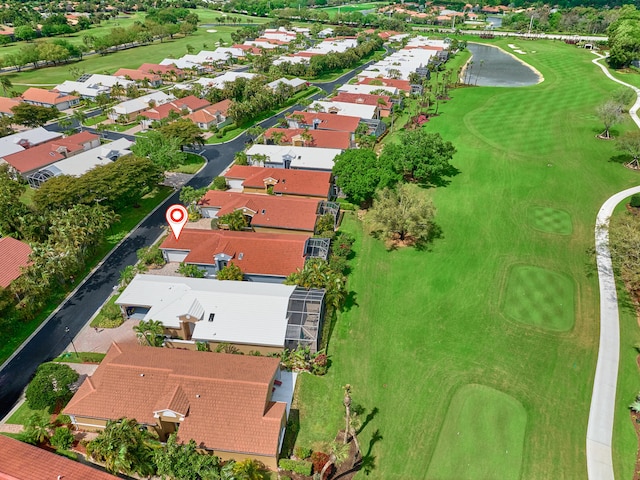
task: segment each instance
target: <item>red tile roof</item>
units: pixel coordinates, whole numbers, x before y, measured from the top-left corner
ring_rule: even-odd
[[[195,111],[204,108],[213,106],[207,100],[201,99],[193,95],[191,95],[175,100],[169,103],[181,109],[185,108],[191,111]]]
[[[216,112],[219,112],[222,116],[226,117],[229,108],[232,102],[227,99],[196,111],[186,117],[195,123],[209,123],[216,119]]]
[[[99,139],[99,136],[88,131],[84,131],[67,137],[53,140],[4,157],[2,158],[20,173],[26,173],[37,169],[66,158],[68,153],[78,152],[85,149],[85,144]]]
[[[128,77],[130,79],[136,81],[141,81],[145,79],[151,82],[157,82],[162,80],[159,74],[154,74],[134,69],[121,68],[115,72],[114,76]]]
[[[360,122],[360,118],[356,117],[333,114],[326,113],[308,112],[295,111],[293,114],[286,117],[290,119],[292,115],[303,115],[303,123],[312,127],[314,119],[321,120],[318,129],[325,130],[342,131],[354,133],[356,130]]]
[[[373,85],[377,84],[378,82],[382,82],[382,86],[387,86],[396,88],[407,92],[411,92],[411,83],[407,80],[396,79],[382,78],[365,78],[358,82],[358,84]]]
[[[59,478],[66,480],[114,480],[118,478],[100,470],[92,468],[84,464],[5,436],[0,435],[0,479],[5,480],[55,480]]]
[[[11,282],[21,275],[21,267],[26,267],[29,263],[29,256],[32,252],[30,245],[10,237],[4,237],[0,239],[0,287],[5,288],[9,286]]]
[[[151,73],[151,72],[163,74],[174,74],[178,76],[184,75],[184,71],[178,68],[174,65],[162,65],[158,64],[144,63],[137,69],[143,72]]]
[[[152,120],[160,120],[168,117],[170,112],[173,111],[182,114],[182,110],[185,109],[191,112],[204,108],[211,105],[208,101],[204,100],[192,95],[151,108],[141,113],[141,115]]]
[[[205,265],[214,265],[214,255],[222,253],[229,255],[232,262],[236,265],[246,274],[270,275],[284,277],[304,267],[305,257],[305,245],[309,237],[300,235],[279,234],[217,230],[185,229],[181,232],[178,242],[172,234],[161,244],[160,249],[190,250],[190,252],[185,259],[185,263]]]
[[[265,183],[273,184],[273,192],[288,195],[315,196],[327,199],[331,185],[331,173],[318,171],[269,168],[254,166],[246,166],[234,165],[224,174],[224,178],[243,179],[243,186],[246,188],[265,188]]]
[[[79,97],[71,95],[64,95],[59,92],[46,90],[40,88],[30,87],[21,96],[23,100],[50,105],[56,105],[71,100],[79,99]]]
[[[203,207],[219,207],[218,217],[231,213],[237,210],[243,210],[249,214],[253,214],[251,225],[255,227],[261,227],[310,232],[314,231],[317,214],[318,199],[297,198],[288,196],[279,196],[248,194],[210,190],[205,195],[198,204]]]
[[[14,98],[0,97],[0,113],[9,115],[13,115],[11,108],[20,104],[22,99],[18,98]]]
[[[355,93],[339,92],[336,96],[331,98],[331,101],[377,106],[383,109],[391,109],[392,105],[390,96],[386,95],[365,94]],[[378,103],[381,98],[386,103],[382,104]]]
[[[308,133],[313,137],[312,141],[306,142],[304,146],[311,147],[343,149],[349,149],[351,146],[351,132],[320,130],[315,130],[307,129]],[[267,139],[270,139],[273,133],[281,132],[285,134],[282,140],[283,144],[292,144],[294,137],[303,133],[306,129],[292,129],[270,128],[264,134]]]
[[[179,441],[186,442],[191,439],[208,449],[271,456],[278,455],[280,430],[286,407],[285,403],[270,401],[273,382],[279,368],[279,359],[275,358],[170,349],[157,349],[133,344],[118,344],[114,343],[94,374],[83,383],[64,410],[64,414],[101,419],[135,418],[139,423],[150,425],[158,424],[153,412],[174,408],[187,411],[179,429]]]

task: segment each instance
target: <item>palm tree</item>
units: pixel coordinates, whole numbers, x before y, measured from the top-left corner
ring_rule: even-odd
[[[350,391],[351,393],[351,388],[350,384],[346,384],[343,388],[344,388],[345,395],[343,400],[343,404],[345,407],[345,416],[346,424],[344,434],[344,444],[348,443],[349,434],[351,430],[351,418],[350,414],[351,400]]]
[[[74,111],[72,116],[74,120],[78,122],[81,133],[83,129],[84,120],[85,122],[86,118],[86,114],[82,111],[78,109]]]
[[[284,138],[286,137],[286,133],[282,131],[273,131],[271,134],[271,139],[275,145],[282,145],[283,143]]]
[[[149,346],[158,347],[162,346],[164,339],[163,335],[164,331],[164,326],[160,321],[150,320],[148,321],[140,321],[138,325],[134,326],[133,329],[137,336],[140,343],[143,344],[145,343]]]
[[[254,459],[249,459],[236,463],[233,468],[233,473],[236,480],[266,480],[271,478],[269,472],[262,463]]]
[[[337,466],[343,463],[349,456],[349,449],[348,445],[337,442],[332,442],[329,447],[329,460],[325,464],[322,469],[320,473],[320,479],[324,479],[327,471],[332,464]]]
[[[12,89],[13,85],[9,78],[5,76],[1,76],[0,79],[0,86],[2,89],[5,97],[8,96],[8,92]]]
[[[27,421],[25,430],[23,433],[25,441],[35,445],[46,443],[51,436],[50,431],[52,425],[51,424],[46,416],[39,414],[33,414]]]
[[[87,453],[94,459],[103,463],[107,471],[114,473],[123,473],[127,475],[136,474],[143,476],[149,476],[155,473],[154,450],[159,447],[159,444],[149,431],[141,427],[135,419],[122,418],[116,421],[108,421],[105,429],[92,441],[87,446]]]

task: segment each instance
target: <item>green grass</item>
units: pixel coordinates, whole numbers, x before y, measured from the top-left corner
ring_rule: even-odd
[[[199,155],[191,153],[186,154],[187,157],[184,163],[170,171],[181,173],[190,174],[195,174],[205,164],[205,160]]]
[[[437,209],[436,221],[444,234],[427,250],[404,249],[388,252],[381,242],[366,235],[355,214],[346,213],[342,228],[356,235],[355,254],[348,286],[354,297],[334,326],[328,352],[333,363],[326,377],[299,376],[295,407],[300,410],[299,445],[310,445],[333,438],[343,422],[342,385],[349,383],[353,388],[353,401],[376,411],[360,435],[360,443],[374,466],[369,478],[389,480],[435,478],[425,473],[436,452],[438,438],[456,393],[469,384],[482,385],[512,397],[524,407],[527,417],[520,479],[586,479],[585,438],[599,334],[599,298],[592,249],[596,212],[610,195],[640,182],[639,175],[610,160],[616,153],[614,144],[596,139],[601,127],[594,110],[617,87],[591,62],[592,54],[558,42],[532,41],[523,45],[531,52],[525,57],[544,75],[545,81],[537,86],[518,88],[467,87],[451,91],[451,100],[440,104],[439,114],[423,127],[452,141],[458,150],[453,162],[460,172],[447,187],[428,191]],[[536,265],[565,276],[574,283],[574,326],[566,331],[535,328],[508,318],[502,310],[505,276],[514,265]],[[634,364],[620,372],[626,398],[620,400],[614,442],[614,459],[618,478],[631,478],[636,444],[629,431],[627,406],[639,383]],[[540,206],[565,211],[571,217],[572,235],[551,234],[531,228],[529,209]],[[638,330],[629,317],[623,333],[633,331],[633,341],[637,340]],[[503,465],[498,459],[485,467],[499,473]],[[509,39],[492,42],[508,50]],[[618,130],[633,128],[629,119]]]
[[[101,114],[103,115],[98,115],[93,117],[87,118],[84,123],[85,126],[92,126],[96,125],[101,122],[105,121],[108,118],[106,114]]]
[[[559,331],[568,331],[574,324],[574,299],[575,291],[572,279],[555,272],[543,268],[526,265],[517,265],[510,269],[506,284],[506,291],[503,309],[506,316],[514,320],[538,327]]]
[[[31,188],[27,187],[23,194],[21,195],[20,200],[25,204],[29,206],[33,204],[33,197],[35,193],[36,190]]]
[[[530,222],[532,227],[543,232],[552,233],[563,235],[570,235],[573,229],[570,215],[566,211],[545,207],[536,206],[529,209]]]
[[[10,424],[19,425],[25,425],[32,416],[36,414],[44,416],[48,418],[50,414],[48,408],[40,410],[34,410],[29,407],[28,402],[24,401],[20,406],[12,415],[8,418],[6,423]]]
[[[370,2],[366,3],[347,5],[343,5],[339,7],[331,7],[323,8],[320,10],[327,12],[331,18],[339,13],[347,13],[359,11],[376,9],[389,4],[386,2]]]
[[[464,385],[454,396],[448,409],[426,477],[444,480],[471,480],[485,478],[494,478],[497,471],[501,480],[519,480],[520,474],[527,418],[526,410],[517,400],[499,391],[480,385]]]
[[[123,124],[119,124],[115,123],[111,124],[104,124],[107,128],[107,130],[121,133],[126,131],[134,127],[139,124],[136,122],[131,122],[133,123]]]
[[[75,282],[68,290],[52,292],[48,302],[42,312],[32,320],[25,322],[18,322],[10,335],[5,335],[0,346],[0,365],[4,362],[27,337],[53,312],[66,296],[115,245],[121,240],[150,212],[173,192],[172,188],[163,186],[156,189],[141,200],[138,208],[132,208],[125,212],[120,213],[120,222],[113,226],[107,235],[105,241],[92,258],[87,261],[88,265],[82,273],[76,276]]]
[[[75,363],[100,363],[106,354],[102,353],[92,352],[78,352],[78,356],[76,356],[75,352],[67,352],[62,354],[58,357],[53,360],[54,362]]]

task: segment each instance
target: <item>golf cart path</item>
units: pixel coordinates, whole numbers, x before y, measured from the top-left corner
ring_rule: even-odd
[[[595,235],[596,259],[598,273],[600,297],[600,331],[599,348],[586,436],[587,477],[591,480],[615,480],[612,455],[612,440],[619,361],[620,338],[618,304],[615,281],[609,247],[608,223],[615,207],[626,198],[636,193],[640,193],[640,186],[627,189],[612,196],[603,204],[596,218]],[[599,62],[606,57],[596,53],[599,57],[591,61],[602,69],[606,76],[615,82],[633,89],[636,94],[636,101],[629,111],[630,116],[640,129],[640,121],[637,112],[640,107],[640,89],[617,79]]]

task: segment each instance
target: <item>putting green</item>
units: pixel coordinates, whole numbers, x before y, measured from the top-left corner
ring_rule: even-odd
[[[540,327],[558,331],[566,331],[572,328],[574,321],[574,283],[569,277],[538,267],[523,265],[519,265],[511,268],[507,282],[503,305],[503,310],[506,315],[514,320]]]
[[[472,384],[463,386],[456,392],[447,411],[446,417],[439,435],[435,451],[427,472],[426,479],[449,480],[461,480],[496,479],[507,480],[520,479],[524,439],[527,421],[527,413],[521,403],[507,394],[483,385]]]
[[[534,207],[529,210],[529,219],[530,223],[534,229],[549,233],[553,233],[563,235],[570,235],[572,232],[572,222],[570,214],[563,210],[554,209],[549,207]]]

